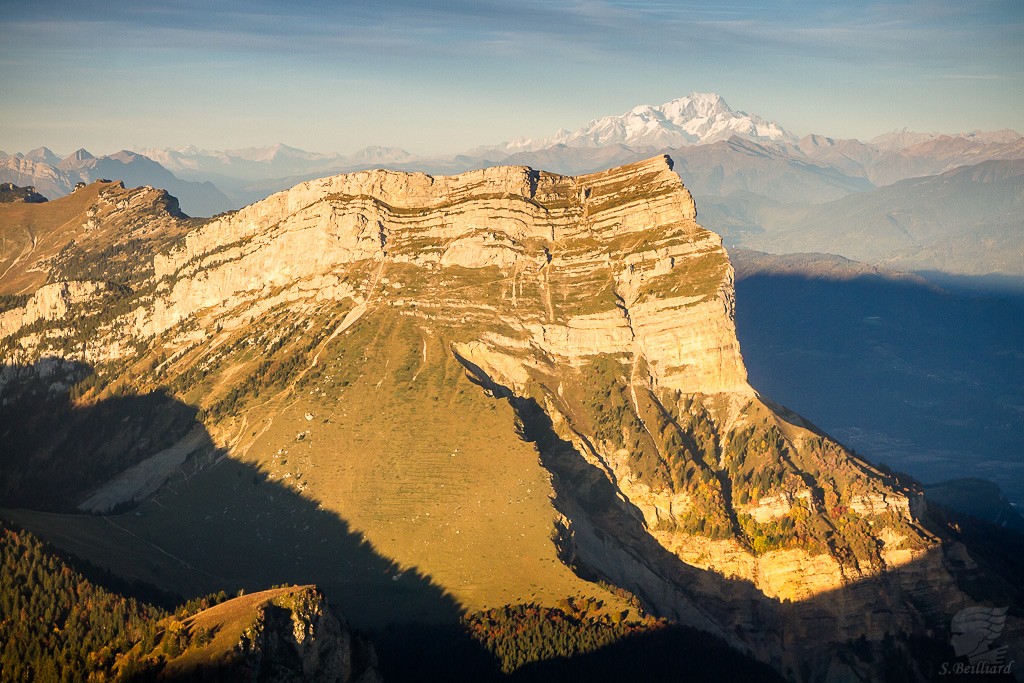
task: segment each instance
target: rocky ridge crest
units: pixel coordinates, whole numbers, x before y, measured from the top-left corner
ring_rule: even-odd
[[[328,603],[321,591],[314,586],[290,586],[236,597],[199,612],[181,621],[171,617],[165,629],[170,638],[181,632],[192,642],[191,646],[176,656],[169,656],[158,677],[165,680],[226,680],[329,681],[333,683],[375,683],[381,680],[376,664],[376,656],[371,646],[352,633],[347,623]]]

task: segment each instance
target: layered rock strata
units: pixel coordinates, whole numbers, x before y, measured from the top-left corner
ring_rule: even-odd
[[[718,236],[697,226],[693,201],[664,157],[616,171],[570,179],[521,167],[498,167],[451,177],[372,171],[310,181],[188,233],[181,248],[155,257],[153,270],[162,288],[151,309],[139,309],[135,322],[139,334],[157,334],[208,307],[230,307],[241,300],[264,297],[278,288],[301,291],[308,280],[316,285],[306,291],[350,293],[330,274],[339,264],[372,261],[413,265],[433,274],[452,267],[495,272],[514,336],[493,341],[514,348],[529,344],[571,362],[598,354],[638,352],[644,356],[658,385],[687,392],[748,391],[732,320],[732,272]]]

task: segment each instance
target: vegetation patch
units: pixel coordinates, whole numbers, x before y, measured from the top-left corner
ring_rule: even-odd
[[[91,582],[46,548],[32,534],[15,529],[0,520],[0,681],[95,681],[114,680],[116,671],[127,674],[128,653],[137,645],[146,650],[153,649],[158,639],[158,621],[167,615],[162,609],[109,591]]]
[[[571,657],[594,651],[629,636],[666,627],[667,622],[648,618],[641,620],[625,620],[625,612],[597,614],[600,604],[591,600],[568,599],[562,601],[562,608],[545,607],[537,604],[510,605],[474,613],[463,618],[463,624],[473,638],[479,642],[497,658],[502,672],[508,674],[530,663],[561,657]]]
[[[17,308],[24,307],[31,298],[32,294],[0,294],[0,313],[8,311]]]

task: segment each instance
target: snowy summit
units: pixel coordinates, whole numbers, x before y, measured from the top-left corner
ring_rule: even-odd
[[[641,105],[621,115],[599,118],[574,133],[562,129],[549,138],[537,140],[522,138],[507,143],[501,148],[508,153],[542,150],[557,145],[573,147],[602,147],[619,144],[637,147],[652,147],[659,148],[688,146],[715,142],[736,136],[753,140],[779,142],[786,141],[795,142],[798,138],[773,122],[767,121],[759,116],[732,110],[721,96],[713,93],[694,93],[658,106]]]

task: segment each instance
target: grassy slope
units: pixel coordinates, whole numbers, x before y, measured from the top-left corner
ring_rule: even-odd
[[[87,219],[86,211],[96,200],[100,191],[106,185],[94,183],[65,197],[41,204],[18,203],[0,204],[0,294],[12,294],[32,292],[46,282],[46,272],[13,267],[17,263],[27,259],[36,260],[56,255],[73,237]]]
[[[160,675],[168,679],[173,679],[177,676],[185,677],[199,668],[230,664],[236,647],[244,631],[252,626],[256,616],[265,604],[284,599],[309,587],[286,586],[239,596],[204,610],[180,622],[188,634],[193,637],[193,643],[178,656],[170,658]],[[211,635],[209,642],[195,642],[195,635],[204,631]]]
[[[128,575],[190,595],[241,588],[252,590],[276,583],[317,583],[356,625],[377,626],[393,621],[452,621],[461,613],[525,600],[551,605],[569,595],[592,596],[619,610],[627,607],[622,600],[579,578],[559,561],[551,537],[554,518],[547,472],[540,467],[536,448],[518,436],[509,403],[490,398],[469,381],[451,354],[442,329],[421,327],[386,307],[373,312],[329,345],[315,368],[294,388],[249,399],[223,427],[224,434],[242,435],[239,459],[229,457],[195,475],[189,468],[215,460],[220,453],[198,457],[160,493],[134,511],[106,519],[11,510],[4,513],[61,546]],[[215,378],[208,387],[219,394]]]

